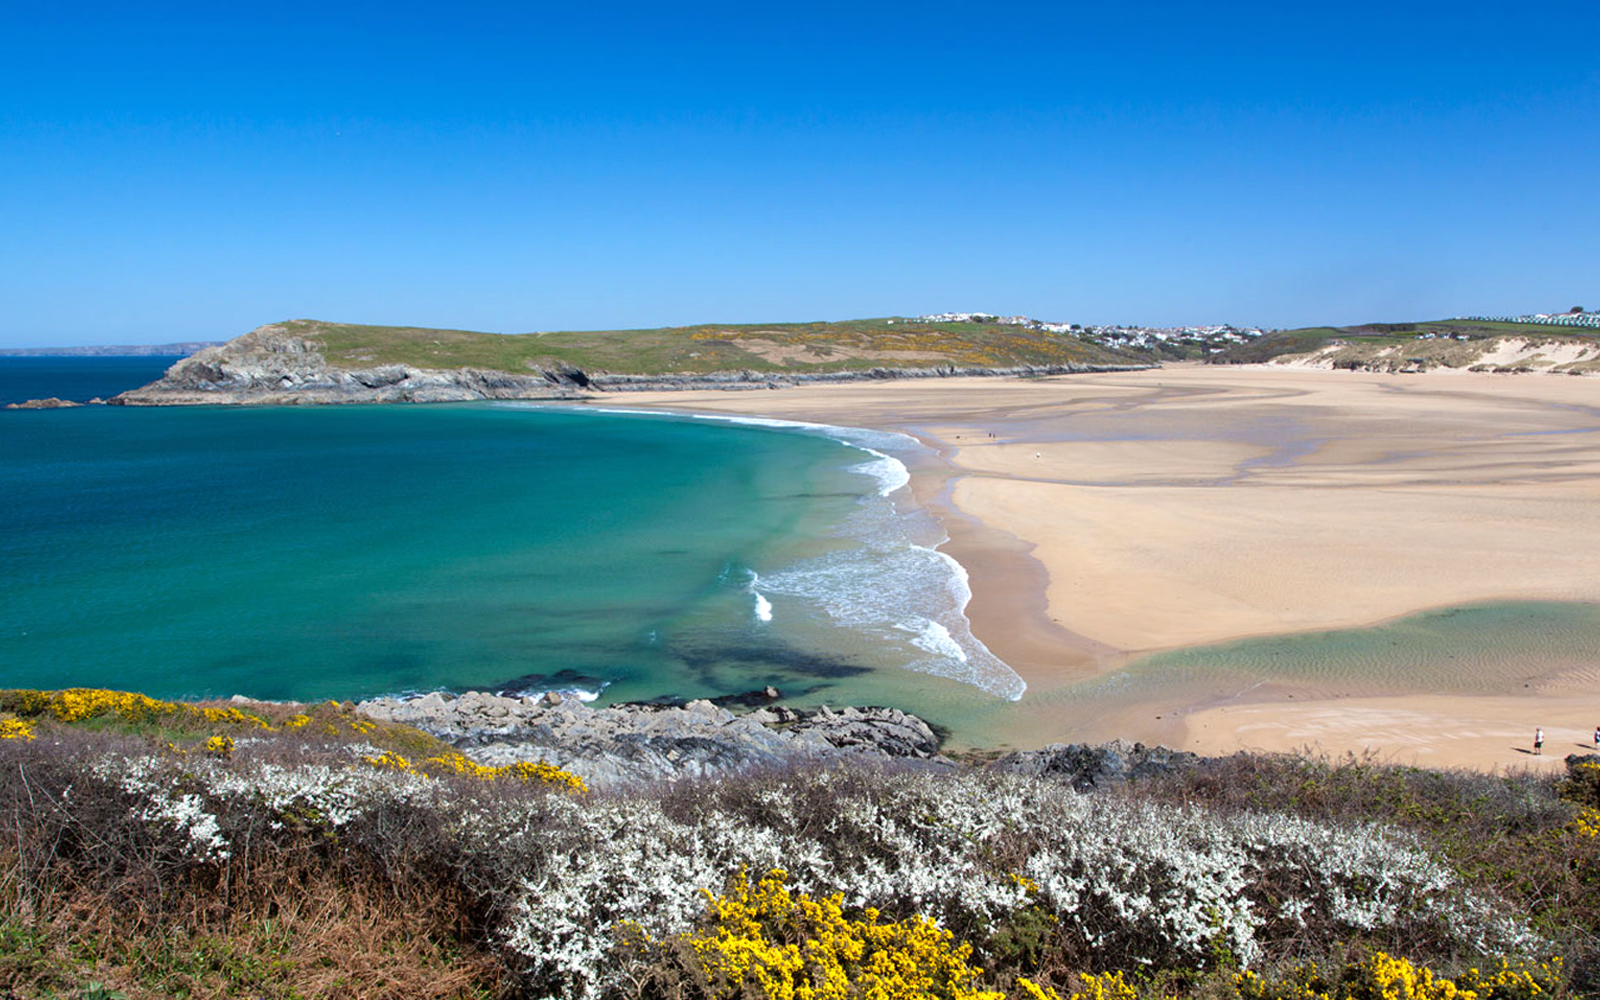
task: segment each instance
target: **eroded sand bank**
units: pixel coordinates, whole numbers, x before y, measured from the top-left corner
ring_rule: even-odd
[[[1029,743],[1122,737],[1204,749],[1317,746],[1330,751],[1372,749],[1437,765],[1498,766],[1534,761],[1514,747],[1543,723],[1555,746],[1587,741],[1600,716],[1600,692],[1547,682],[1481,696],[1389,696],[1356,700],[1337,684],[1260,683],[1245,691],[1195,683],[1118,692],[1117,671],[1136,653],[1251,636],[1376,623],[1425,608],[1510,599],[1600,602],[1600,378],[1472,374],[1386,375],[1247,367],[1180,366],[1150,371],[1031,380],[961,379],[817,386],[756,393],[697,392],[607,396],[606,403],[746,414],[906,431],[939,450],[955,474],[927,471],[914,484],[923,500],[951,505],[952,550],[974,574],[974,631],[1028,680],[1030,696],[969,736],[977,742]],[[1530,662],[1505,677],[1540,678],[1541,664]]]

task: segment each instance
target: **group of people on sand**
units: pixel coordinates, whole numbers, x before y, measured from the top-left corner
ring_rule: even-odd
[[[1536,755],[1542,755],[1542,749],[1544,742],[1544,731],[1541,726],[1536,726],[1533,744],[1533,753]],[[1600,752],[1600,725],[1594,729],[1593,740],[1594,746],[1597,752]]]

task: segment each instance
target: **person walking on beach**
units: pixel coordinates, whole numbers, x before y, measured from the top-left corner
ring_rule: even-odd
[[[1533,753],[1536,755],[1542,755],[1542,749],[1544,738],[1542,727],[1536,727],[1533,746]]]
[[[1597,751],[1600,751],[1600,726],[1596,726],[1594,733],[1594,745]]]

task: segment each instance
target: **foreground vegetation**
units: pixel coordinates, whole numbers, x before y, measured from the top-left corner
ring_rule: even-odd
[[[329,323],[297,319],[277,326],[319,344],[329,362],[346,368],[395,363],[430,369],[477,368],[516,372],[571,368],[587,372],[700,374],[735,371],[807,373],[863,370],[878,367],[932,368],[941,365],[995,367],[1079,364],[1146,364],[1146,357],[1097,345],[1073,336],[985,323],[925,323],[903,319],[872,319],[855,321],[743,325],[706,324],[688,327],[635,330],[536,333],[509,335],[464,331]]]
[[[649,788],[594,790],[550,766],[482,767],[415,730],[365,720],[345,706],[180,705],[123,693],[0,691],[0,994],[22,997],[670,997],[1290,1000],[1527,1000],[1596,995],[1600,941],[1600,765],[1577,766],[1566,780],[1416,770],[1367,761],[1248,755],[1086,796],[1047,782],[980,771],[841,766],[758,773]]]

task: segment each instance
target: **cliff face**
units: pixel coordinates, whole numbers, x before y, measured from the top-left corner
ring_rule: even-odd
[[[471,369],[436,371],[395,364],[360,369],[331,366],[315,342],[295,335],[277,325],[268,325],[177,362],[156,382],[118,395],[108,402],[120,405],[164,405],[254,403],[322,403],[423,402],[489,399],[556,398],[572,395],[570,382],[538,372],[523,374]]]
[[[436,402],[490,399],[575,399],[589,392],[689,389],[757,389],[815,382],[839,382],[884,379],[998,375],[1048,375],[1145,367],[1071,364],[985,368],[944,364],[927,368],[882,368],[837,372],[716,372],[705,374],[653,374],[585,372],[573,367],[530,368],[526,373],[477,368],[427,369],[404,364],[380,364],[359,369],[329,363],[318,342],[274,323],[175,363],[158,381],[108,400],[115,405],[273,404],[321,403]]]

